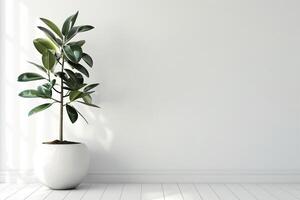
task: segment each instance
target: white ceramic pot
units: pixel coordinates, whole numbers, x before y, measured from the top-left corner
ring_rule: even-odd
[[[71,189],[77,187],[81,183],[83,179],[86,175],[88,171],[89,165],[89,153],[87,148],[85,144],[79,143],[77,144],[42,144],[39,148],[36,155],[35,162],[35,166],[36,174],[38,178],[41,182],[47,186],[52,189]]]

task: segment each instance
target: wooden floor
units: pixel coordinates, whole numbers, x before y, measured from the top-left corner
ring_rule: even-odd
[[[75,190],[51,190],[39,184],[2,184],[0,186],[0,200],[53,200],[300,200],[300,184],[82,184]]]

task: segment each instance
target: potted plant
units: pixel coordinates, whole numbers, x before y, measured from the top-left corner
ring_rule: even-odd
[[[18,82],[40,81],[42,83],[35,89],[28,89],[19,93],[19,96],[26,98],[42,98],[48,102],[35,107],[29,112],[29,116],[44,110],[57,104],[59,107],[60,120],[59,127],[59,135],[58,140],[42,143],[41,147],[38,152],[36,170],[38,177],[42,183],[53,189],[67,189],[74,188],[79,185],[87,173],[89,166],[89,154],[86,145],[82,143],[64,140],[63,127],[64,108],[71,122],[75,123],[80,115],[87,123],[83,115],[75,108],[76,104],[82,104],[98,108],[98,106],[92,103],[92,96],[93,90],[99,83],[89,84],[85,83],[85,78],[90,76],[87,68],[83,66],[84,62],[88,67],[93,67],[93,61],[91,57],[82,50],[85,40],[73,41],[72,40],[76,34],[94,29],[94,27],[89,25],[75,26],[75,22],[79,13],[77,12],[65,20],[61,30],[51,21],[44,18],[40,18],[49,28],[38,26],[39,29],[44,32],[47,37],[34,39],[33,43],[36,49],[41,55],[42,64],[38,64],[33,62],[28,62],[40,70],[41,73],[27,72],[19,75]]]

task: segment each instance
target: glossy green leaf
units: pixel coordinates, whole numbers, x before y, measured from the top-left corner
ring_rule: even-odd
[[[39,29],[43,31],[50,40],[58,47],[60,47],[62,45],[62,41],[58,38],[56,38],[54,34],[49,30],[46,28],[38,26]]]
[[[51,88],[53,88],[56,83],[56,79],[52,79],[54,80],[51,80]]]
[[[28,72],[26,73],[22,73],[24,74],[19,75],[18,80],[20,82],[35,81],[36,80],[46,79],[44,77],[36,73]]]
[[[52,90],[51,90],[52,88],[52,84],[50,83],[45,83],[47,84],[43,84],[42,86],[39,86],[37,92],[38,90],[38,95],[42,98],[51,98],[52,96]]]
[[[73,27],[72,27],[66,37],[66,41],[69,41],[78,33],[79,27],[77,26]]]
[[[84,116],[76,109],[77,113],[84,119],[87,124],[88,124],[88,122]],[[74,107],[74,109],[75,109],[75,108]]]
[[[72,81],[77,82],[77,80],[75,74],[72,70],[66,69],[65,70],[69,76]]]
[[[100,107],[94,104],[84,102],[80,101],[75,101],[81,103],[85,105],[87,105],[93,107],[100,108]]]
[[[79,28],[78,32],[84,32],[94,29],[94,27],[90,25],[82,25],[84,26],[79,26]]]
[[[76,79],[79,84],[83,84],[84,83],[84,79],[81,73],[75,73],[75,75]]]
[[[71,28],[66,36],[66,41],[68,41],[72,39],[77,33],[88,31],[94,28],[94,27],[89,25],[86,25],[82,26],[75,26]]]
[[[78,63],[77,64],[75,63],[69,62],[70,65],[77,70],[86,76],[89,77],[89,73],[85,67]]]
[[[68,59],[69,60],[73,62],[74,63],[78,63],[80,60],[82,56],[82,48],[79,46],[75,45],[69,46],[70,45],[65,45],[63,48],[65,54]]]
[[[85,103],[92,104],[92,98],[90,94],[88,94],[82,97],[82,99],[83,99]]]
[[[28,114],[28,116],[30,116],[36,113],[44,110],[48,108],[53,104],[51,103],[46,103],[41,105],[40,105],[32,109]]]
[[[69,97],[70,101],[74,101],[75,100],[82,97],[83,95],[83,93],[79,91],[71,91],[69,95]]]
[[[69,42],[68,45],[71,46],[73,45],[82,46],[85,44],[85,40],[78,40],[80,41]]]
[[[63,39],[63,36],[60,30],[53,22],[49,20],[44,18],[39,18],[52,30],[62,39]]]
[[[25,90],[19,93],[20,98],[21,97],[28,98],[39,98],[37,90],[29,89],[30,90]]]
[[[75,123],[76,122],[78,118],[78,114],[75,108],[69,105],[66,105],[66,109],[70,120],[71,120],[72,123]]]
[[[56,47],[51,40],[42,38],[38,38],[34,40],[33,41],[34,45],[37,50],[42,54],[46,53],[49,50],[54,52],[56,51]]]
[[[46,68],[40,65],[33,62],[28,61],[28,63],[29,63],[35,66],[39,69],[46,73],[47,73],[47,72]]]
[[[93,61],[91,57],[87,54],[86,53],[82,53],[82,58],[91,68],[93,65]]]
[[[42,61],[45,68],[49,70],[52,70],[56,62],[56,60],[55,55],[54,55],[49,51],[48,51],[42,55]]]
[[[87,86],[84,88],[84,92],[87,92],[96,87],[100,84],[98,83],[94,83],[96,84],[91,84]]]
[[[66,19],[63,25],[62,29],[62,33],[65,37],[66,36],[74,25],[77,18],[79,12],[78,11],[73,15],[72,15]]]

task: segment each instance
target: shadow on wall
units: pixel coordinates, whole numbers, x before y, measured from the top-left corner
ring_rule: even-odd
[[[58,117],[57,107],[52,108],[35,116],[28,118],[27,113],[31,108],[39,103],[35,98],[34,101],[18,98],[18,92],[23,89],[21,85],[17,83],[16,78],[19,73],[27,71],[36,71],[28,65],[26,60],[32,60],[37,62],[41,62],[37,56],[32,44],[32,40],[36,37],[40,36],[45,37],[34,28],[39,22],[37,17],[33,15],[26,4],[21,0],[3,0],[1,3],[1,45],[1,64],[5,67],[1,67],[1,100],[0,104],[1,110],[1,130],[0,140],[1,144],[0,151],[0,172],[4,171],[0,176],[4,174],[6,182],[21,181],[26,178],[32,171],[34,159],[34,155],[37,145],[46,140],[52,140],[57,138],[58,126]],[[86,107],[79,108],[92,124],[84,127],[83,120],[72,126],[68,121],[68,117],[66,115],[65,131],[70,139],[85,142],[89,145],[93,157],[106,157],[112,146],[115,135],[109,120],[105,115],[103,108],[99,110]],[[32,87],[36,87],[37,83],[27,83],[26,88],[32,84]],[[99,96],[96,96],[96,104],[101,105]],[[98,152],[100,145],[104,151]],[[101,130],[95,128],[94,124],[101,128]]]

